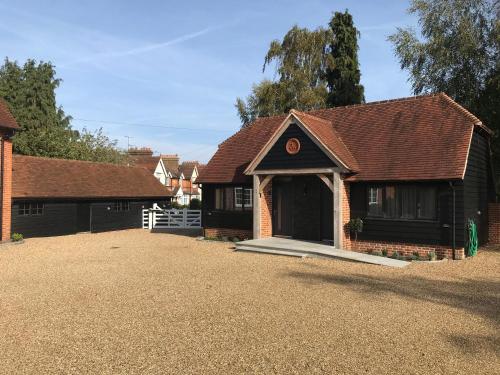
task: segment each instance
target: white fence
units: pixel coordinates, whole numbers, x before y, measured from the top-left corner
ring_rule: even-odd
[[[189,210],[185,208],[181,210],[171,209],[167,210],[155,209],[143,209],[143,228],[147,229],[164,228],[201,228],[201,210]]]

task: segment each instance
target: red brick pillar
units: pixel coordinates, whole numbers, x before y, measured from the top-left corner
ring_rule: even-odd
[[[488,207],[488,244],[500,244],[500,203],[490,203]]]
[[[342,244],[343,242],[343,249],[347,250],[351,250],[352,246],[350,237],[350,233],[347,225],[350,220],[350,184],[344,181],[342,187],[341,195],[342,203],[341,208],[342,206],[342,216],[341,223],[342,227],[341,232],[343,235]]]
[[[1,219],[1,241],[9,241],[11,237],[11,216],[12,194],[12,140],[3,138],[1,142],[1,151],[2,149],[1,162],[2,170],[0,172],[2,176],[2,184],[1,188],[2,194]]]
[[[260,234],[261,238],[272,237],[272,181],[270,181],[265,187],[263,191],[260,195]]]

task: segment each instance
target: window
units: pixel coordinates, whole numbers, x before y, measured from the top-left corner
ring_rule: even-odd
[[[368,215],[373,216],[382,216],[382,188],[376,187],[371,187],[369,188],[368,211]]]
[[[235,189],[234,187],[235,201],[235,207],[241,208],[242,206],[243,208],[243,188],[241,187],[236,187]]]
[[[252,188],[245,188],[244,191],[244,207],[247,208],[251,208],[253,205],[253,199],[252,192]]]
[[[129,201],[115,201],[114,204],[114,211],[119,212],[125,211],[129,211],[130,210],[130,206]]]
[[[215,209],[219,210],[223,210],[224,209],[223,202],[224,202],[223,198],[223,194],[224,192],[222,188],[216,188],[215,191]]]
[[[436,188],[427,186],[402,185],[398,186],[370,187],[368,190],[368,216],[395,219],[416,220],[414,219],[433,220],[436,218],[437,210]]]
[[[39,216],[43,215],[44,205],[43,203],[35,202],[33,203],[20,203],[19,206],[18,214],[21,216]]]
[[[252,188],[248,188],[239,186],[235,187],[215,188],[215,201],[214,208],[217,210],[224,210],[228,211],[235,210],[251,210],[253,202]]]

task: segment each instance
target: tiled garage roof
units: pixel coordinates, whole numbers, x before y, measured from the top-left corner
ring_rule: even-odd
[[[443,93],[313,111],[305,113],[295,112],[301,120],[314,129],[313,133],[345,163],[353,173],[347,179],[352,181],[415,180],[436,180],[463,179],[472,132],[475,126],[482,127],[485,131],[490,132],[478,119]],[[283,115],[258,119],[250,126],[241,130],[222,143],[197,180],[201,183],[237,183],[252,181],[242,173],[249,164],[258,154],[283,122],[287,116]]]
[[[71,160],[13,155],[13,198],[160,198],[173,195],[171,190],[162,185],[147,169],[139,167],[130,167],[111,164]]]

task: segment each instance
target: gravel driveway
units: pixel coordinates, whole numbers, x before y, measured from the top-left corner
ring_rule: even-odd
[[[28,240],[22,245],[1,245],[0,250],[0,373],[197,374],[381,374],[394,373],[417,374],[497,374],[500,367],[500,251],[481,251],[477,258],[436,264],[413,264],[403,270],[334,260],[292,258],[233,252],[228,244],[196,241],[192,238],[166,234],[151,234],[141,229],[99,234],[89,234]]]

